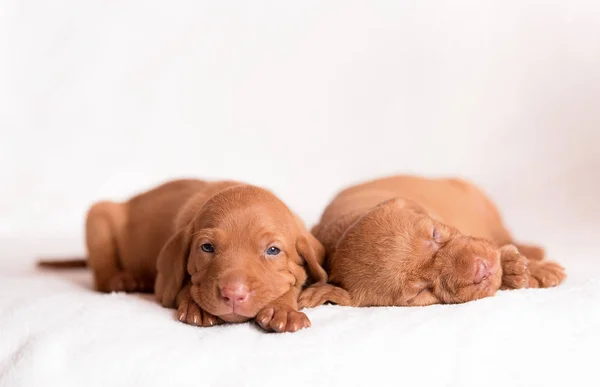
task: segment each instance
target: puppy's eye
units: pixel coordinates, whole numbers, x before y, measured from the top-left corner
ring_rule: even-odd
[[[268,255],[275,256],[279,254],[281,250],[279,248],[272,246],[266,250],[266,254]]]
[[[214,247],[213,245],[209,243],[206,243],[201,245],[201,250],[208,253],[214,253]]]

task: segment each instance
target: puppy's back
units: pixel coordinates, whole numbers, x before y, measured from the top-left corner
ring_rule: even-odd
[[[494,240],[510,239],[503,226],[501,218],[495,206],[478,187],[464,180],[452,178],[429,178],[407,175],[399,175],[371,181],[349,187],[338,194],[325,210],[320,222],[313,230],[316,236],[323,239],[327,243],[328,251],[337,241],[348,227],[361,216],[380,203],[393,198],[401,197],[415,202],[434,218],[456,228],[464,234]]]
[[[378,180],[366,184],[365,188],[371,186],[393,191],[397,196],[412,200],[419,204],[433,217],[446,224],[457,228],[462,234],[497,241],[510,239],[503,226],[501,217],[496,207],[483,191],[475,185],[465,180],[454,178],[429,178],[413,176],[397,176],[389,178]]]

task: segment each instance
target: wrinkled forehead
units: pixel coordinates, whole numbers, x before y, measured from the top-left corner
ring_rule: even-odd
[[[496,250],[493,244],[488,241],[484,239],[477,238],[465,236],[460,238],[454,238],[447,243],[448,247],[461,252],[462,254],[466,254],[482,256],[486,256],[492,253]]]
[[[203,207],[196,220],[198,228],[209,228],[220,229],[226,232],[239,232],[251,234],[276,233],[286,236],[295,231],[295,225],[293,215],[284,203],[268,191],[249,186],[230,189],[212,197]]]
[[[370,221],[378,227],[385,227],[392,231],[401,231],[404,233],[409,231],[416,232],[429,231],[433,224],[433,220],[426,214],[402,203],[403,202],[389,201],[376,208],[370,215]]]

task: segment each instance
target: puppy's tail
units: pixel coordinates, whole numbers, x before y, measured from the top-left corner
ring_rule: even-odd
[[[37,266],[42,268],[61,269],[78,268],[82,268],[87,267],[87,260],[84,258],[72,258],[74,259],[54,260],[40,260],[37,262]]]

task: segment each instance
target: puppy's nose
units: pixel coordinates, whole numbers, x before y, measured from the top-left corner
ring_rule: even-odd
[[[231,283],[233,284],[228,284],[220,288],[220,295],[222,299],[226,304],[230,306],[242,304],[248,300],[250,293],[248,286],[242,283]]]
[[[495,271],[493,266],[494,265],[490,266],[487,261],[481,258],[477,257],[475,260],[475,270],[473,280],[474,284],[479,284],[485,280],[493,275]]]

